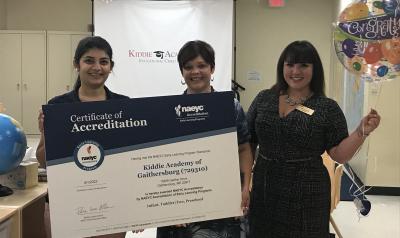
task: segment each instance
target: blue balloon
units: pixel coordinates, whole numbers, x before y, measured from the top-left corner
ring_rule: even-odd
[[[383,4],[383,8],[385,13],[388,14],[394,14],[396,10],[398,4],[396,0],[390,0],[388,1],[384,1]]]
[[[380,66],[377,70],[377,74],[380,78],[381,77],[385,76],[388,72],[388,67],[384,65]]]
[[[6,173],[18,167],[23,158],[24,158],[27,146],[27,142],[25,134],[22,128],[18,122],[10,116],[0,113],[0,174]]]
[[[355,56],[356,52],[356,45],[354,40],[350,39],[345,39],[342,43],[342,50],[343,52],[347,57],[352,58]]]

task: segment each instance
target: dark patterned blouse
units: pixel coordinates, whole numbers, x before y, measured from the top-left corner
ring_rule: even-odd
[[[271,90],[263,90],[257,96],[250,107],[247,116],[249,131],[251,135],[250,143],[258,144],[262,155],[272,159],[295,160],[313,157],[318,157],[326,150],[328,150],[337,145],[348,136],[347,124],[343,113],[339,106],[335,101],[324,96],[316,95],[313,96],[303,103],[303,105],[314,110],[314,114],[310,115],[295,109],[286,116],[281,118],[279,114],[279,95]]]
[[[279,116],[279,95],[271,90],[265,90],[260,92],[253,102],[248,112],[248,123],[251,136],[250,143],[259,144],[259,155],[253,173],[253,180],[252,195],[250,205],[250,238],[322,238],[329,237],[330,189],[329,175],[322,163],[321,154],[339,144],[348,134],[346,120],[341,110],[336,102],[324,96],[314,95],[302,104],[315,112],[311,115],[295,109],[283,118]]]

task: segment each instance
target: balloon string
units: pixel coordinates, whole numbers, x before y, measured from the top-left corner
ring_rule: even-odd
[[[372,108],[376,109],[377,105],[381,95],[382,86],[382,82],[378,82],[380,83],[377,83],[378,87],[377,93],[377,97],[374,103],[374,107]],[[356,157],[359,153],[363,147],[364,143],[355,151],[355,152],[352,157],[352,159]],[[368,140],[368,143],[366,151],[366,157],[368,158],[369,153],[369,149],[370,145]],[[364,124],[362,124],[362,132],[363,136],[365,135],[364,128]],[[355,177],[351,176],[349,177],[353,178]],[[349,190],[349,192],[352,187],[352,185]],[[368,190],[372,188],[372,186],[368,189]],[[363,195],[364,195],[366,191],[364,191]],[[355,194],[354,192],[353,196]],[[358,191],[357,189],[356,192]]]
[[[380,83],[377,83],[378,87],[377,94],[373,109],[376,109],[381,95],[382,86],[382,82],[378,82]],[[369,150],[370,144],[368,140],[368,143],[366,151],[366,156],[368,159],[369,155]],[[363,136],[364,134],[364,124],[363,126]]]
[[[376,95],[377,95],[375,101],[373,108],[374,109],[376,109],[380,98],[382,87],[382,82],[379,82],[378,84],[377,82],[378,88]]]

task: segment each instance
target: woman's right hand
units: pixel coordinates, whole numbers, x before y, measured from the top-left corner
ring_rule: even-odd
[[[42,109],[39,110],[38,123],[38,127],[40,132],[43,133],[44,131],[44,115]]]
[[[40,108],[38,118],[38,128],[41,134],[40,140],[36,150],[36,157],[39,162],[41,168],[46,168],[45,152],[44,137],[44,115],[42,110]]]

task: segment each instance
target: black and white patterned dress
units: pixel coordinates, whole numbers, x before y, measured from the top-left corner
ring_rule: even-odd
[[[271,90],[265,90],[260,92],[254,100],[247,114],[251,143],[259,145],[259,154],[253,173],[253,187],[250,208],[250,238],[329,238],[330,191],[330,181],[328,173],[323,164],[320,155],[325,151],[337,145],[348,136],[347,124],[342,111],[335,101],[324,96],[315,95],[308,99],[303,105],[314,110],[312,116],[295,109],[282,119],[279,114],[279,95]]]

